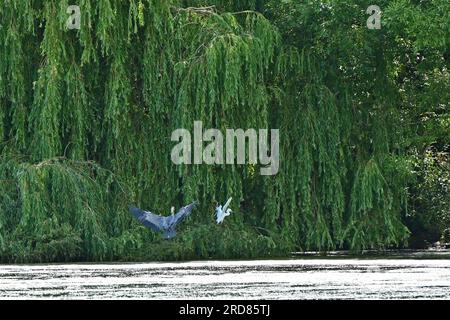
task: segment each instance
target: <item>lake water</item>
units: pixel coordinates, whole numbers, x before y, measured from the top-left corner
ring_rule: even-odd
[[[410,299],[450,299],[450,260],[377,259],[371,260],[343,259],[296,259],[292,260],[257,261],[220,261],[177,263],[115,264],[89,264],[0,266],[0,299],[6,299],[180,299]]]

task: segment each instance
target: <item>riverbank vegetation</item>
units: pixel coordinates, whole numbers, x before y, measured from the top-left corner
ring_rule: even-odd
[[[67,30],[67,0],[0,1],[0,262],[110,261],[251,258],[288,255],[293,251],[348,249],[352,250],[421,247],[436,241],[450,241],[450,145],[450,28],[450,3],[446,0],[421,1],[403,0],[376,2],[382,10],[382,29],[371,30],[366,26],[368,1],[176,0],[80,0],[81,29]],[[181,128],[191,130],[197,119],[209,128],[280,129],[280,170],[276,176],[260,176],[257,165],[174,165],[171,161],[171,131]],[[140,225],[126,211],[130,202],[162,214],[197,199],[201,205],[181,228],[178,237],[169,243]],[[233,196],[233,214],[220,226],[215,225],[213,216],[215,201],[222,202]]]

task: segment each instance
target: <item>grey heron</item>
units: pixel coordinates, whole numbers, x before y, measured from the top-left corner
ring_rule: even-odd
[[[157,232],[163,232],[163,238],[167,240],[172,238],[176,236],[176,226],[188,216],[190,215],[192,211],[196,206],[197,201],[182,208],[175,215],[175,209],[176,208],[172,207],[170,216],[165,216],[157,215],[153,213],[148,211],[144,211],[133,206],[129,206],[129,210],[132,215],[140,222],[145,226]]]
[[[217,224],[221,224],[227,216],[231,215],[232,211],[230,208],[228,208],[231,202],[232,198],[230,197],[223,207],[221,205],[216,207],[215,212],[216,216],[216,220]]]

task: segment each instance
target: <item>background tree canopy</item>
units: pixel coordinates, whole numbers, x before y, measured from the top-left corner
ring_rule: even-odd
[[[312,250],[386,248],[436,241],[450,233],[449,167],[450,47],[450,3],[446,0],[414,1],[376,1],[382,12],[382,30],[369,30],[366,25],[368,1],[331,0],[327,1],[202,0],[78,0],[82,15],[80,31],[66,29],[68,0],[0,0],[0,262],[17,262],[127,260],[151,259],[246,258],[289,254],[296,250]],[[191,130],[196,119],[209,128],[280,128],[280,174],[263,178],[256,165],[176,166],[170,161],[172,131],[181,127]],[[126,210],[129,202],[163,213],[197,199],[201,204],[175,240],[166,243],[133,220]],[[222,202],[233,195],[235,212],[223,226],[216,226],[212,217],[215,201]]]

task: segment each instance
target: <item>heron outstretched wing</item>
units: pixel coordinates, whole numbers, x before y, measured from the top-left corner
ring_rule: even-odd
[[[145,226],[155,231],[160,231],[164,229],[164,217],[154,214],[150,212],[144,211],[135,207],[130,206],[129,209],[130,213],[140,222]]]
[[[172,224],[174,225],[179,223],[191,214],[192,210],[196,207],[198,203],[196,202],[193,203],[181,208],[178,213],[174,215],[174,219]]]

